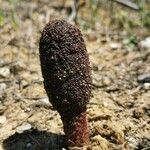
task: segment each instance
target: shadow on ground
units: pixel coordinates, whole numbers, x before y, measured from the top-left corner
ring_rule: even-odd
[[[16,133],[13,135],[4,140],[3,145],[4,150],[61,150],[62,148],[66,148],[64,135],[61,135],[49,132],[43,131],[33,130],[31,131],[25,132],[20,134]]]

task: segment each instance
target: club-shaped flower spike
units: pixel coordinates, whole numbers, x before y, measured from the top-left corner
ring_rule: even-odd
[[[63,123],[64,129],[66,136],[66,140],[69,147],[76,146],[81,147],[89,144],[89,131],[87,122],[86,109],[88,103],[90,98],[91,92],[91,78],[89,58],[87,52],[83,37],[79,29],[73,25],[70,24],[63,20],[53,20],[46,25],[41,33],[41,36],[39,46],[40,58],[42,74],[44,79],[44,86],[49,99],[53,106],[59,113],[61,117]]]

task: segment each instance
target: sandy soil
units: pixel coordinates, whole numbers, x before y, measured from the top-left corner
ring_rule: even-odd
[[[21,2],[17,7],[19,25],[16,30],[12,26],[10,23],[10,5],[5,1],[1,1],[1,6],[8,12],[5,24],[0,30],[0,150],[56,150],[67,149],[64,140],[63,126],[59,115],[49,102],[43,87],[42,78],[40,68],[38,47],[40,32],[50,17],[51,19],[64,17],[67,18],[67,11],[58,7],[58,3],[55,1],[49,3],[45,0],[40,2],[32,1]],[[93,150],[146,150],[150,149],[150,63],[150,50],[139,46],[139,42],[143,38],[138,36],[138,43],[133,47],[127,44],[128,36],[125,31],[111,31],[100,26],[96,31],[91,29],[82,31],[86,42],[91,64],[93,83],[93,92],[87,111],[89,121],[91,148]]]

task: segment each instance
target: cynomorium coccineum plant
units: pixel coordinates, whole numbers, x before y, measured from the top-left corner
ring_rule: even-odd
[[[42,73],[44,80],[44,86],[50,101],[54,107],[59,113],[61,117],[63,123],[64,129],[66,136],[67,143],[69,147],[78,146],[76,147],[81,147],[89,144],[89,133],[86,114],[86,106],[89,101],[91,93],[91,79],[89,61],[85,44],[81,33],[79,29],[63,20],[53,20],[48,23],[43,30],[41,34],[40,42],[39,47]]]

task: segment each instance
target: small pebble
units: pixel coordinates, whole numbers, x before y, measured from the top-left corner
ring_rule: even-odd
[[[9,77],[10,73],[10,71],[8,67],[2,67],[4,68],[0,68],[0,76],[5,78]]]
[[[150,83],[144,83],[144,89],[146,90],[150,90]]]
[[[138,78],[138,82],[141,83],[150,83],[150,74],[141,74],[143,75],[139,75]]]
[[[97,39],[97,34],[95,33],[90,32],[92,33],[88,35],[88,40],[91,41],[96,41]]]
[[[104,77],[103,80],[103,84],[107,86],[111,84],[111,82],[112,82],[110,78],[106,77]]]
[[[45,104],[49,104],[50,103],[48,97],[45,97],[39,100],[39,102],[41,102]]]
[[[0,124],[4,124],[6,121],[7,120],[5,116],[0,116]]]
[[[110,45],[111,49],[116,50],[116,49],[121,48],[121,44],[119,43],[110,43]]]
[[[25,111],[28,112],[32,111],[31,110],[28,106]]]
[[[146,49],[150,48],[150,37],[147,37],[147,38],[142,41],[141,41],[139,45],[143,48],[148,48]]]
[[[0,93],[6,89],[7,85],[4,83],[0,83]]]
[[[32,128],[31,124],[27,123],[26,123],[22,124],[22,125],[17,127],[16,132],[19,133],[23,133],[23,132],[31,129]]]
[[[129,145],[133,148],[137,148],[138,142],[136,138],[132,137],[126,137],[127,140]]]
[[[39,99],[41,100],[36,101],[34,105],[37,106],[50,106],[50,103],[48,97],[44,97],[44,98]]]

